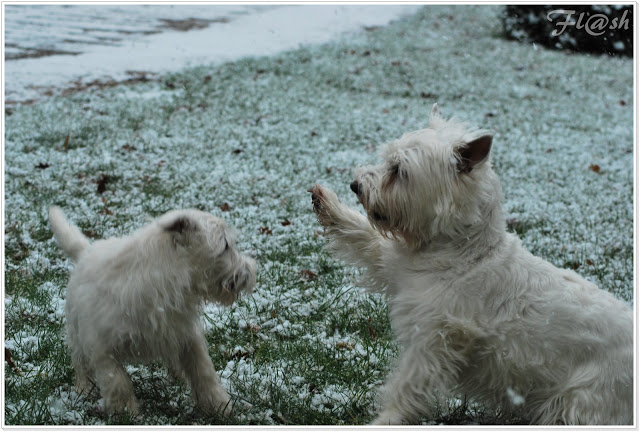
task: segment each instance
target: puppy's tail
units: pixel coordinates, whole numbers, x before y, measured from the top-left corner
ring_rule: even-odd
[[[77,227],[69,224],[59,207],[54,206],[50,208],[49,215],[49,219],[52,231],[60,246],[63,250],[73,261],[77,262],[81,253],[89,244],[88,239],[81,233]]]

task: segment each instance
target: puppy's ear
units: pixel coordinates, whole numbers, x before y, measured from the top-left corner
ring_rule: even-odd
[[[479,164],[485,161],[488,157],[491,148],[493,135],[488,133],[483,134],[483,135],[464,144],[457,149],[458,155],[457,170],[461,173],[469,173]]]
[[[441,118],[441,114],[437,103],[434,103],[430,114],[430,122],[435,118]]]
[[[180,245],[185,246],[188,242],[189,234],[197,229],[195,223],[186,216],[179,216],[164,226],[164,230],[171,235],[175,245]]]

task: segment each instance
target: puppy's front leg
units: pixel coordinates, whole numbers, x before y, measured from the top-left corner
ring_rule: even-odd
[[[196,403],[205,411],[221,411],[225,416],[230,414],[232,410],[232,404],[228,394],[221,384],[208,353],[203,335],[199,338],[194,338],[186,343],[180,356],[180,365],[183,374],[187,377]]]
[[[333,250],[342,258],[356,265],[369,268],[374,271],[380,264],[383,244],[390,241],[373,228],[365,216],[341,203],[334,191],[317,184],[308,191],[312,193],[312,201],[314,209],[320,223],[325,229],[325,233],[330,239],[329,248]]]

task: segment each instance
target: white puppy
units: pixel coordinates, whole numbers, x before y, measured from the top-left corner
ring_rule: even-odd
[[[372,288],[386,291],[391,323],[402,350],[396,370],[389,378],[383,392],[383,408],[375,424],[396,424],[418,421],[440,397],[461,394],[487,405],[513,411],[536,424],[631,424],[633,420],[633,317],[631,307],[569,270],[559,269],[526,251],[517,237],[507,231],[501,208],[501,187],[488,159],[493,137],[488,131],[471,129],[462,122],[442,119],[435,104],[428,129],[407,133],[384,149],[380,165],[358,169],[351,188],[358,196],[368,218],[340,203],[335,193],[317,184],[311,189],[314,208],[330,242],[328,247],[343,259],[367,269],[366,275]]]
[[[132,383],[124,368],[125,363],[163,360],[173,374],[189,381],[196,404],[208,411],[221,411],[227,414],[231,411],[230,398],[220,382],[209,356],[199,312],[203,300],[232,305],[242,290],[251,290],[255,283],[255,260],[236,251],[234,236],[221,219],[197,210],[171,211],[128,237],[101,240],[90,244],[77,228],[68,224],[59,208],[53,206],[50,211],[50,223],[59,245],[77,265],[68,283],[66,304],[67,342],[70,347],[79,390],[89,390],[89,379],[95,378],[109,412],[118,412],[126,408],[134,415],[138,413],[138,403],[134,395]]]

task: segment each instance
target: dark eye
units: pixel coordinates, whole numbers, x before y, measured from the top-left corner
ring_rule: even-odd
[[[399,163],[392,163],[389,167],[387,172],[383,179],[382,188],[385,189],[393,186],[396,181],[401,175],[400,166],[399,168]]]
[[[406,172],[401,169],[399,163],[395,163],[389,167],[388,174],[389,178],[389,182],[392,183],[397,180],[404,180],[406,177]]]
[[[229,245],[227,240],[225,238],[225,250],[226,252],[229,248]]]
[[[388,218],[376,211],[373,211],[372,214],[372,218],[377,221],[380,222],[388,222]]]

